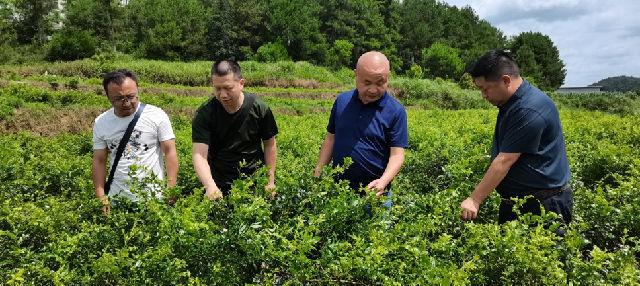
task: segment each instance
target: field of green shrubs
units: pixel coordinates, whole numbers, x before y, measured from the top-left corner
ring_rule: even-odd
[[[243,62],[249,90],[261,95],[274,111],[280,131],[278,141],[277,197],[273,198],[264,191],[265,171],[235,182],[231,195],[220,202],[206,200],[191,165],[191,118],[196,108],[207,99],[206,78],[209,63],[177,63],[134,61],[125,65],[141,74],[141,101],[159,106],[170,115],[177,138],[180,166],[178,187],[164,192],[180,197],[174,207],[153,199],[117,207],[105,218],[94,195],[91,180],[91,125],[95,116],[110,107],[100,90],[99,73],[126,63],[92,60],[45,66],[0,67],[0,285],[18,285],[380,285],[640,285],[640,118],[636,94],[552,96],[559,105],[571,169],[575,201],[574,220],[564,237],[555,236],[554,225],[543,227],[554,215],[524,216],[518,221],[497,225],[498,198],[494,193],[484,204],[477,222],[464,222],[459,219],[459,205],[481,178],[489,163],[489,152],[497,111],[483,102],[477,91],[465,90],[448,81],[393,78],[392,88],[408,107],[410,141],[405,164],[394,183],[393,208],[387,212],[375,196],[360,197],[343,182],[332,182],[331,173],[342,171],[328,168],[321,179],[311,177],[333,99],[326,95],[350,88],[352,80],[350,71],[333,72],[301,63],[256,64]],[[292,66],[292,70],[281,73],[264,71],[280,69],[279,65]],[[366,214],[364,205],[372,205],[372,217]],[[58,90],[52,90],[51,82],[58,82]]]

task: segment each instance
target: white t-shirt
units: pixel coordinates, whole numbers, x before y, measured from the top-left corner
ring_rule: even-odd
[[[159,142],[175,139],[169,118],[163,110],[157,107],[147,104],[136,124],[127,144],[119,161],[109,193],[109,197],[117,196],[124,196],[134,201],[138,199],[129,189],[129,183],[131,179],[129,175],[131,165],[139,167],[139,171],[133,174],[134,179],[139,180],[153,173],[161,180],[165,180],[164,170],[163,153]],[[113,107],[97,117],[93,127],[93,150],[107,149],[109,153],[109,167],[113,166],[117,148],[134,114],[126,117],[119,117],[115,115]],[[161,197],[157,187],[149,186],[149,190],[153,192],[156,197]]]

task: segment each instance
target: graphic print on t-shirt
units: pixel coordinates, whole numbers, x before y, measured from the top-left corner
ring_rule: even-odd
[[[140,143],[141,140],[142,132],[134,129],[126,145],[122,155],[122,158],[126,160],[132,160],[136,158],[136,154],[140,154],[140,150],[145,151],[149,150],[148,144]],[[109,148],[110,152],[115,153],[120,142],[119,140],[114,140],[109,143]]]

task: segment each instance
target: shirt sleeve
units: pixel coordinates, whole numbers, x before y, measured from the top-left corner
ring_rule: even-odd
[[[407,114],[404,108],[400,108],[391,126],[390,135],[390,147],[395,147],[408,148],[408,133],[407,118]]]
[[[161,142],[173,139],[175,139],[175,135],[172,128],[171,122],[168,116],[164,111],[160,110],[159,111],[160,115],[157,133],[158,131],[158,140]]]
[[[93,132],[93,140],[92,138],[93,144],[93,150],[98,150],[107,149],[107,142],[100,136],[99,129],[97,126],[97,121],[94,121]]]
[[[337,98],[333,105],[331,111],[327,126],[327,131],[332,134],[335,134],[335,127],[336,129],[335,122],[335,115],[337,107],[337,100],[338,100]]]
[[[514,115],[509,118],[510,120],[506,122],[505,132],[501,142],[499,152],[510,153],[537,153],[540,145],[542,134],[546,126],[546,122],[540,114],[534,110],[530,109],[519,109]]]
[[[262,140],[267,140],[273,137],[278,134],[278,130],[276,122],[272,112],[270,108],[267,107],[260,122],[260,135]]]
[[[199,143],[210,144],[211,127],[213,123],[211,118],[211,114],[212,110],[206,106],[206,104],[197,109],[195,117],[192,122],[192,143]]]

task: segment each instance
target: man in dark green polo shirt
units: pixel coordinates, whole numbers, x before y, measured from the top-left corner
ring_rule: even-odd
[[[234,180],[239,178],[241,174],[249,175],[265,164],[269,167],[269,181],[265,188],[275,194],[275,176],[277,149],[275,137],[278,131],[274,117],[271,111],[264,101],[252,94],[243,93],[244,81],[240,67],[235,61],[225,60],[214,63],[211,72],[212,83],[216,95],[199,107],[192,122],[193,162],[194,168],[200,181],[204,186],[206,191],[205,195],[211,199],[217,199],[227,195]]]

